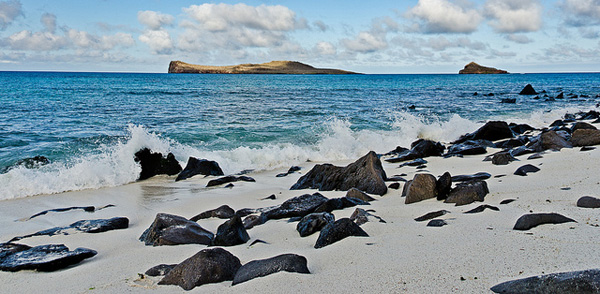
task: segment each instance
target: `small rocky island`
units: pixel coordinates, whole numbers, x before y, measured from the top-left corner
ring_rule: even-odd
[[[489,67],[482,66],[474,62],[472,62],[468,64],[463,69],[459,71],[459,74],[508,74],[508,72],[507,71]]]
[[[190,64],[180,61],[171,61],[169,65],[168,73],[190,73],[213,74],[358,74],[354,72],[336,69],[315,68],[315,67],[296,61],[272,61],[267,63],[257,64],[244,64],[229,66],[210,66]]]

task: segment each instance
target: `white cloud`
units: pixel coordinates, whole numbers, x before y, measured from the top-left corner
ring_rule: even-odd
[[[329,42],[320,42],[316,44],[314,49],[315,53],[319,56],[330,55],[334,55],[338,52],[337,51],[334,45]]]
[[[504,33],[511,33],[534,32],[540,30],[542,23],[542,6],[538,0],[488,0],[485,5],[484,8],[486,15],[491,18],[490,24],[497,32]]]
[[[533,40],[528,37],[524,35],[514,34],[509,34],[505,36],[506,39],[514,42],[520,44],[527,44],[533,42]]]
[[[171,15],[165,14],[153,11],[139,11],[137,15],[138,21],[142,24],[146,26],[151,30],[158,30],[165,26],[171,25],[175,18]]]
[[[14,34],[5,39],[3,43],[7,44],[12,50],[20,50],[43,51],[49,51],[62,49],[68,47],[69,44],[68,39],[63,36],[56,35],[49,32],[35,32],[24,30]]]
[[[54,33],[56,32],[56,25],[57,27],[56,20],[56,16],[53,14],[48,13],[44,13],[41,18],[41,21],[45,28],[47,32]]]
[[[66,33],[69,39],[75,47],[87,49],[93,49],[105,51],[106,50],[110,50],[120,46],[121,47],[129,47],[134,45],[135,43],[131,34],[122,33],[118,33],[111,35],[97,36],[84,31],[79,31],[74,29],[70,29]]]
[[[140,41],[146,44],[152,49],[155,54],[170,54],[174,48],[172,40],[169,34],[166,30],[146,30],[143,34],[138,37]]]
[[[566,21],[568,25],[575,26],[581,26],[596,25],[600,24],[600,0],[565,0],[561,5],[562,10],[566,13]]]
[[[419,0],[416,6],[410,9],[404,16],[417,20],[409,30],[418,32],[429,33],[471,33],[475,31],[483,19],[477,10],[463,7],[448,0]]]
[[[22,6],[20,2],[15,0],[5,1],[0,2],[0,30],[6,29],[18,16],[22,15]]]
[[[387,42],[382,36],[378,36],[370,32],[363,31],[358,34],[355,38],[351,39],[344,39],[340,42],[349,50],[361,53],[369,53],[384,49],[388,46]]]

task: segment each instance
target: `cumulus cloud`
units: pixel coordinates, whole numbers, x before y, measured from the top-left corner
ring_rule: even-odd
[[[497,32],[504,33],[511,33],[534,32],[540,30],[542,23],[542,6],[538,0],[488,0],[484,6],[485,14],[491,19],[490,24]]]
[[[596,25],[600,24],[600,0],[566,0],[561,4],[562,9],[566,15],[566,23],[572,26],[580,27],[583,26]]]
[[[66,37],[47,32],[33,32],[28,30],[24,30],[10,36],[3,41],[3,43],[8,45],[10,49],[15,50],[47,51],[57,50],[69,47],[69,41]]]
[[[343,46],[348,50],[352,52],[363,53],[371,53],[388,48],[387,34],[391,32],[396,32],[399,28],[398,24],[390,18],[379,18],[373,20],[369,30],[360,32],[353,38],[349,39],[347,38],[340,41]]]
[[[171,15],[165,14],[153,11],[139,11],[137,15],[138,21],[145,26],[151,30],[158,30],[165,26],[171,25],[175,18]]]
[[[148,45],[152,49],[155,54],[170,54],[174,48],[172,40],[169,34],[166,30],[146,30],[143,34],[139,36],[139,40]]]
[[[0,30],[5,30],[18,16],[22,15],[22,6],[20,2],[15,0],[5,1],[0,2]]]
[[[335,47],[332,43],[328,42],[319,42],[315,45],[314,49],[315,53],[319,56],[330,55],[334,55],[338,52],[337,51]]]
[[[483,18],[477,10],[471,9],[465,7],[447,0],[419,0],[416,6],[410,9],[405,15],[407,17],[417,21],[408,29],[411,31],[426,33],[471,33],[475,31]]]
[[[41,21],[45,28],[47,32],[54,33],[56,32],[56,27],[57,25],[56,22],[57,17],[53,14],[48,13],[44,13],[41,18]]]

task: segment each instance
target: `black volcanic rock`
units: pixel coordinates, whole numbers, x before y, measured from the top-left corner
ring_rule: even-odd
[[[535,213],[533,214],[527,214],[520,217],[513,228],[515,230],[528,230],[542,224],[560,224],[568,222],[577,222],[572,219],[556,213]]]
[[[174,268],[177,264],[161,264],[148,269],[145,273],[146,275],[154,277],[159,276],[164,276]]]
[[[485,197],[489,192],[486,181],[471,181],[469,182],[464,182],[457,184],[455,188],[451,190],[451,191],[448,197],[444,202],[447,203],[455,203],[456,206],[465,205],[472,203],[476,201],[483,202]]]
[[[68,226],[64,227],[56,227],[44,230],[31,234],[17,237],[13,238],[10,242],[16,241],[34,236],[51,236],[60,234],[67,235],[72,231],[88,233],[99,233],[119,229],[123,229],[128,228],[129,219],[125,217],[117,217],[109,219],[83,220],[75,222]]]
[[[211,244],[214,234],[204,229],[195,222],[180,216],[173,215],[162,213],[158,213],[154,221],[149,228],[145,230],[139,239],[147,245],[157,246],[166,245],[189,244],[202,244],[207,245]]]
[[[359,199],[346,197],[337,198],[329,199],[314,210],[314,212],[331,212],[334,210],[338,210],[359,205],[369,205],[369,203]]]
[[[198,159],[193,157],[189,157],[186,167],[179,174],[176,179],[176,181],[187,179],[199,174],[207,176],[220,176],[225,175],[216,161],[211,161],[204,159]]]
[[[556,273],[509,281],[494,286],[490,289],[496,293],[528,294],[533,293],[568,293],[572,294],[595,293],[600,293],[600,269],[590,269],[590,270]]]
[[[446,199],[449,194],[451,190],[452,182],[452,177],[450,173],[449,172],[445,172],[444,174],[437,179],[436,184],[437,199],[442,200]]]
[[[217,232],[213,240],[212,245],[217,246],[233,246],[246,243],[250,238],[248,234],[240,217],[236,215],[218,227]]]
[[[441,156],[446,148],[440,143],[429,140],[419,139],[411,144],[411,149],[400,153],[396,157],[392,158],[386,159],[387,162],[394,163],[400,162],[433,156]]]
[[[483,140],[494,141],[515,137],[512,131],[507,123],[503,121],[490,121],[480,128],[472,133],[461,136],[458,140],[454,142],[455,144],[464,142],[468,140]]]
[[[322,229],[314,247],[315,248],[321,248],[327,246],[343,239],[350,236],[355,236],[368,237],[368,234],[363,230],[358,225],[348,218],[343,218],[327,225]]]
[[[491,141],[483,140],[466,140],[466,141],[453,145],[449,147],[446,156],[453,155],[475,155],[484,154],[487,152],[486,148],[495,146]]]
[[[307,215],[303,217],[297,225],[296,228],[302,238],[310,235],[320,230],[329,223],[334,223],[335,219],[334,215],[328,212],[322,212],[318,213],[312,213]]]
[[[248,281],[255,278],[269,275],[281,271],[309,274],[311,274],[307,266],[307,259],[302,256],[294,254],[284,254],[270,258],[259,260],[254,260],[247,263],[240,267],[233,280],[232,285],[234,285]]]
[[[219,207],[218,208],[206,211],[199,214],[191,218],[190,219],[190,220],[195,222],[201,219],[204,219],[214,217],[222,219],[228,219],[234,216],[235,212],[232,208],[227,205],[223,205]]]
[[[531,84],[527,84],[521,91],[519,94],[520,95],[536,95],[538,94],[534,89]]]
[[[72,251],[62,244],[53,244],[36,246],[32,248],[25,245],[8,243],[4,243],[0,245],[0,270],[14,272],[22,270],[55,271],[78,263],[85,259],[95,256],[97,252],[93,250],[84,248],[78,248]]]
[[[281,173],[276,175],[276,177],[284,177],[297,171],[300,171],[301,169],[301,167],[295,166],[291,166],[286,173]]]
[[[576,207],[587,208],[600,208],[600,199],[594,197],[588,196],[584,196],[580,198],[579,198],[576,205],[578,206]]]
[[[462,175],[452,176],[451,179],[452,182],[461,182],[478,180],[482,180],[489,179],[492,175],[486,172],[479,172],[472,175]]]
[[[497,207],[485,204],[486,205],[481,205],[475,208],[465,212],[463,213],[467,214],[471,214],[483,212],[486,209],[494,210],[495,211],[499,211],[499,207],[498,209]]]
[[[431,212],[421,216],[414,219],[415,221],[420,222],[436,218],[437,217],[444,215],[451,212],[446,210],[439,210],[441,211],[437,211]]]
[[[345,197],[360,199],[360,200],[368,202],[376,200],[370,196],[366,193],[360,190],[355,188],[352,188],[348,190]]]
[[[540,171],[540,169],[530,164],[529,164],[519,167],[514,173],[515,175],[526,176],[527,176],[528,173],[534,173]]]
[[[319,193],[312,194],[306,194],[289,199],[284,202],[280,205],[262,213],[269,219],[277,219],[295,217],[302,217],[308,214],[313,212],[319,206],[327,201],[328,199]]]
[[[170,153],[165,157],[160,153],[153,153],[149,148],[144,148],[135,153],[135,161],[139,163],[141,167],[142,171],[140,173],[138,180],[144,180],[156,175],[160,174],[175,175],[182,171],[182,169],[172,153]]]
[[[434,219],[430,221],[429,221],[427,225],[425,226],[432,227],[441,227],[447,225],[447,222],[445,220],[441,219]]]
[[[240,176],[238,177],[231,175],[223,177],[216,179],[211,180],[207,183],[206,187],[210,187],[224,184],[234,182],[241,181],[250,182],[254,182],[256,181],[252,178],[247,176]]]
[[[356,208],[355,210],[350,217],[350,219],[358,225],[361,226],[361,225],[373,220],[374,219],[381,223],[385,223],[387,222],[380,217],[371,213],[370,212],[360,208]],[[373,212],[375,211],[369,210]]]

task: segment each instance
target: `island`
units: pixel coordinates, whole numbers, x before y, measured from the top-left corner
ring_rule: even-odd
[[[463,69],[459,71],[459,74],[508,74],[508,72],[507,71],[489,67],[482,66],[474,62],[472,62],[468,64]]]
[[[336,69],[316,68],[310,65],[295,61],[272,61],[267,63],[257,64],[244,64],[229,66],[210,66],[190,64],[180,61],[171,61],[169,65],[168,73],[188,73],[211,74],[359,74],[354,72]]]

